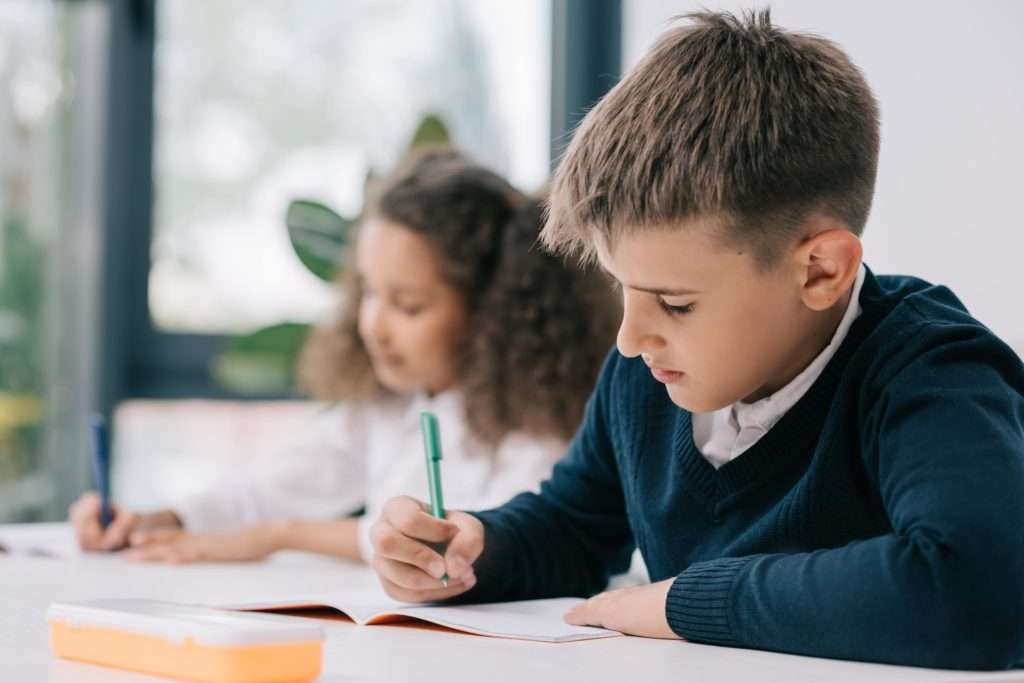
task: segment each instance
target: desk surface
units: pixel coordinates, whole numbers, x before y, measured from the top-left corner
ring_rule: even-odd
[[[442,681],[446,683],[537,682],[551,680],[585,680],[589,682],[629,683],[633,681],[736,681],[764,683],[810,680],[892,682],[943,681],[1024,681],[1024,671],[987,674],[939,671],[810,658],[756,651],[627,637],[559,644],[550,644],[479,637],[410,625],[358,627],[347,621],[323,621],[327,634],[322,682],[361,681]],[[281,553],[265,563],[178,566],[133,564],[112,556],[86,555],[62,559],[0,554],[0,659],[5,680],[24,681],[128,683],[161,680],[124,672],[60,660],[49,654],[45,609],[52,600],[84,600],[105,597],[135,597],[187,602],[253,600],[254,596],[286,590],[317,591],[348,589],[374,584],[375,579],[365,567],[298,553]],[[63,525],[0,526],[0,542],[15,546],[28,537],[59,538],[69,532]]]

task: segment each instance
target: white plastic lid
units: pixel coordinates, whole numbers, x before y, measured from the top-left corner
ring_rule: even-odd
[[[246,646],[321,641],[325,638],[324,628],[305,619],[288,616],[231,611],[188,605],[137,599],[109,599],[74,603],[51,603],[47,613],[48,620],[60,620],[74,627],[92,627],[118,630],[159,637],[179,645],[189,638],[198,644],[210,646]]]

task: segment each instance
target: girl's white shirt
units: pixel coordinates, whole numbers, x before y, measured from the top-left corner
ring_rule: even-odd
[[[216,487],[178,502],[173,508],[188,531],[207,531],[251,525],[271,520],[338,518],[366,508],[359,522],[359,547],[364,560],[373,556],[368,532],[387,499],[401,494],[428,501],[425,458],[420,427],[420,412],[432,411],[439,420],[443,457],[441,465],[445,509],[480,510],[495,507],[522,491],[537,491],[557,459],[563,455],[567,442],[553,437],[535,437],[517,431],[509,434],[495,447],[484,444],[469,433],[465,420],[463,397],[460,391],[453,390],[429,398],[425,394],[361,403],[344,403],[326,409],[311,422],[305,433],[288,448],[262,456],[242,474],[221,482]]]

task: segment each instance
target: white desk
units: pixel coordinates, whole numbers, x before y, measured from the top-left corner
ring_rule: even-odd
[[[325,646],[323,682],[370,681],[468,683],[566,681],[629,683],[636,681],[741,681],[745,683],[788,683],[810,680],[835,682],[1024,681],[1024,672],[968,673],[885,666],[628,637],[560,644],[548,644],[470,636],[408,625],[359,627],[345,621],[322,621],[329,635]],[[58,659],[48,651],[45,611],[52,600],[83,600],[104,597],[137,597],[175,601],[240,600],[284,590],[316,591],[346,589],[375,583],[372,574],[363,567],[301,554],[281,554],[266,563],[177,566],[132,564],[113,556],[84,556],[62,559],[0,554],[0,680],[24,682],[49,681],[54,683],[101,682],[121,683],[162,680]],[[0,544],[42,532],[68,533],[61,525],[0,526]]]

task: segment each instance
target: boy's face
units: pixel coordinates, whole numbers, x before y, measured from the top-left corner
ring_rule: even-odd
[[[800,372],[814,355],[811,331],[818,323],[817,313],[806,306],[801,296],[802,281],[796,263],[784,255],[775,268],[761,272],[750,249],[726,246],[712,235],[715,225],[711,219],[697,219],[665,230],[648,229],[618,238],[615,243],[598,251],[601,264],[621,285],[623,294],[623,318],[617,338],[618,350],[626,357],[641,356],[657,381],[663,382],[673,403],[692,412],[711,412],[740,400],[754,401],[773,393]]]

